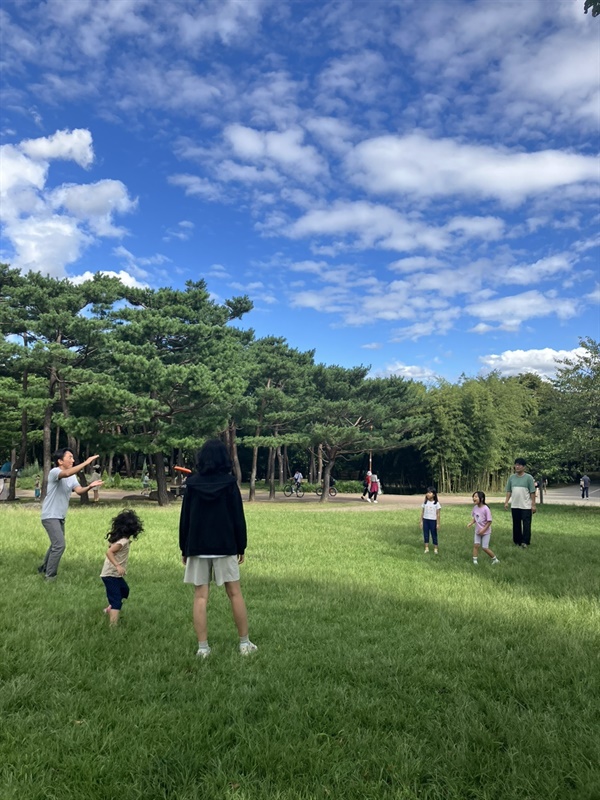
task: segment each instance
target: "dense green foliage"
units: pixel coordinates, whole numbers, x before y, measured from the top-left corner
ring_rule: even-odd
[[[373,452],[387,468],[383,483],[406,485],[409,464],[411,485],[434,483],[443,491],[469,491],[475,485],[485,490],[501,488],[517,454],[526,457],[534,474],[562,480],[600,469],[600,345],[589,338],[582,341],[584,356],[565,362],[553,384],[530,375],[505,378],[492,374],[429,387],[396,377],[370,378],[366,366],[347,368],[315,364],[313,352],[301,352],[275,336],[259,339],[236,324],[252,306],[245,296],[218,303],[211,300],[203,282],[187,282],[185,290],[127,288],[118,280],[101,275],[77,285],[0,265],[0,384],[3,412],[0,422],[0,457],[16,463],[10,490],[14,496],[16,471],[38,459],[46,477],[55,445],[67,446],[80,454],[101,453],[101,469],[133,479],[149,469],[156,483],[160,503],[168,500],[165,467],[191,462],[194,450],[207,436],[220,435],[228,444],[239,481],[249,481],[252,500],[258,478],[266,478],[273,498],[277,474],[280,486],[298,466],[313,483],[328,482],[333,469],[338,477],[359,478],[366,467],[360,457]]]
[[[46,585],[34,571],[47,543],[36,508],[8,506],[0,533],[3,633],[0,642],[0,794],[4,800],[62,800],[242,798],[246,800],[539,800],[595,800],[600,780],[597,747],[600,701],[600,635],[597,578],[600,568],[598,509],[546,506],[536,515],[531,549],[512,548],[509,515],[494,506],[493,545],[501,564],[470,563],[472,532],[465,529],[471,506],[443,507],[439,559],[423,555],[417,509],[399,511],[322,507],[297,503],[248,505],[249,547],[241,577],[258,654],[245,660],[236,653],[236,635],[224,589],[213,589],[209,605],[209,640],[214,651],[208,661],[197,661],[191,618],[191,589],[183,584],[177,542],[177,508],[143,507],[146,531],[132,546],[128,578],[132,590],[118,629],[110,631],[101,609],[106,601],[99,573],[106,545],[103,536],[117,507],[72,508],[67,523],[67,548],[56,583]]]

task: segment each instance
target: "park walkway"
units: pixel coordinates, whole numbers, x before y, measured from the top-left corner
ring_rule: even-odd
[[[362,500],[360,494],[339,494],[322,505],[315,493],[306,493],[302,499],[294,497],[286,498],[281,491],[277,493],[274,501],[269,501],[268,491],[260,489],[256,494],[256,503],[271,502],[304,506],[323,507],[335,507],[341,510],[357,509],[374,512],[380,509],[388,510],[395,509],[420,508],[423,501],[423,495],[402,495],[384,494],[379,496],[377,506]],[[578,484],[548,489],[544,494],[544,504],[553,505],[567,505],[600,507],[600,487],[590,486],[589,499],[582,500]],[[106,502],[117,502],[125,500],[126,503],[153,503],[148,497],[134,492],[100,488],[100,505]],[[471,495],[446,495],[440,494],[441,505],[460,505],[471,504]],[[33,501],[33,490],[17,490],[17,498],[24,501]],[[487,499],[489,503],[503,502],[504,494],[488,494]],[[243,499],[247,502],[248,490],[244,489],[242,493]],[[74,494],[70,502],[75,503],[79,502]]]

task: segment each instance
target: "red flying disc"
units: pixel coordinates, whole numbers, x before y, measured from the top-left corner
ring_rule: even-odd
[[[176,471],[186,474],[192,474],[192,470],[189,469],[184,467],[179,466],[175,466],[173,469]]]

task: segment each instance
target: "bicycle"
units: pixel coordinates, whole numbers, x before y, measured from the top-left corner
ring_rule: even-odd
[[[338,492],[336,488],[334,486],[330,486],[329,489],[329,495],[330,497],[334,497],[336,496]],[[316,492],[317,496],[321,497],[323,493],[323,486],[320,486],[315,489],[315,494]]]
[[[285,484],[283,491],[284,495],[289,498],[295,493],[298,498],[302,498],[304,495],[304,491],[301,485],[297,486],[293,484]]]

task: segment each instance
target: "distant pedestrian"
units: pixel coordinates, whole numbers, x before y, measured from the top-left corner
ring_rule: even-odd
[[[363,487],[364,489],[360,499],[366,500],[369,492],[370,485],[372,472],[368,470],[363,481]]]
[[[292,491],[298,494],[298,490],[300,489],[303,479],[303,475],[299,469],[297,469],[293,477],[293,484]]]
[[[377,504],[378,500],[377,501],[378,494],[380,490],[380,484],[378,476],[374,472],[371,475],[368,494],[367,501]]]
[[[526,549],[531,543],[531,532],[532,516],[536,511],[535,485],[533,477],[525,471],[526,461],[522,458],[516,458],[514,464],[514,474],[510,476],[507,482],[504,507],[507,511],[510,501],[513,526],[513,543]]]
[[[491,527],[492,523],[492,517],[490,509],[486,504],[486,497],[484,492],[480,491],[473,492],[472,498],[474,505],[472,512],[472,521],[466,526],[469,528],[475,525],[474,544],[472,558],[474,565],[478,564],[478,555],[480,546],[492,560],[492,564],[498,564],[499,560],[489,546],[492,531]]]
[[[74,466],[74,455],[68,448],[56,450],[52,458],[55,464],[48,474],[47,494],[42,504],[41,515],[41,520],[50,540],[50,546],[47,551],[43,563],[37,570],[49,581],[56,578],[59,564],[66,547],[65,538],[65,518],[68,510],[70,497],[72,491],[79,495],[87,493],[97,485],[101,485],[102,481],[90,483],[86,488],[80,485],[75,475],[84,469],[100,456],[95,455],[78,465]]]
[[[105,586],[108,602],[108,606],[103,610],[108,614],[111,625],[116,625],[118,622],[123,600],[128,599],[130,592],[125,576],[127,572],[130,543],[131,538],[136,539],[145,527],[134,510],[124,510],[113,518],[110,531],[106,536],[110,546],[107,551],[103,567],[100,576]]]
[[[429,543],[431,535],[434,548],[434,554],[438,556],[438,534],[440,527],[440,515],[441,505],[439,502],[437,492],[434,487],[428,487],[426,493],[421,509],[420,526],[422,530],[424,539],[424,552],[429,554]]]
[[[246,524],[241,496],[236,479],[231,473],[231,461],[226,448],[220,440],[208,440],[197,455],[197,473],[188,478],[180,516],[179,537],[180,548],[185,569],[184,582],[194,585],[193,622],[198,641],[198,657],[207,658],[211,652],[207,637],[207,607],[211,577],[218,586],[225,585],[239,637],[239,653],[246,656],[258,649],[249,639],[247,612],[241,589],[239,565],[243,563],[247,540]]]
[[[93,482],[97,482],[101,480],[101,475],[97,466],[95,466],[89,479]],[[93,502],[95,503],[99,502],[99,489],[97,485],[93,490]]]
[[[36,474],[35,478],[34,489],[34,499],[38,501],[41,499],[41,483],[40,476]]]
[[[591,482],[589,476],[586,474],[582,476],[580,483],[581,491],[581,498],[584,499],[586,498],[589,499],[589,488]]]

